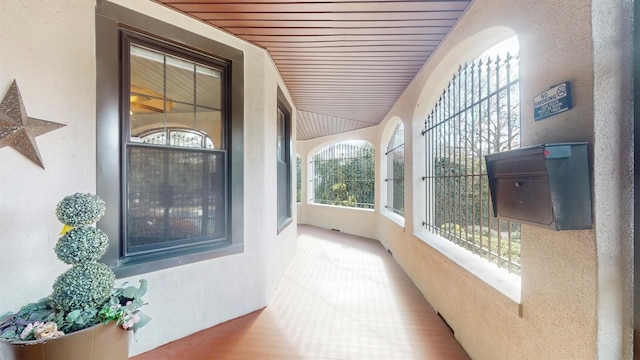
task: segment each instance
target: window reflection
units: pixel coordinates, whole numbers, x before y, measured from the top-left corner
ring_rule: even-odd
[[[190,147],[213,148],[214,143],[218,148],[223,148],[221,108],[222,108],[221,74],[219,70],[185,59],[146,48],[133,43],[130,47],[130,142],[150,142],[157,144],[163,139],[166,146]],[[140,140],[147,136],[147,141]],[[153,133],[152,140],[148,136]]]

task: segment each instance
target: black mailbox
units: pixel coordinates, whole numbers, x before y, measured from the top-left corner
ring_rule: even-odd
[[[592,228],[591,197],[588,163],[587,143],[558,143],[532,146],[485,156],[494,216],[522,223],[526,223],[555,230],[575,230]]]

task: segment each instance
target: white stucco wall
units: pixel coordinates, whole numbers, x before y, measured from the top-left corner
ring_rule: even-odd
[[[347,233],[370,238],[377,238],[375,228],[380,205],[380,197],[377,189],[375,197],[375,209],[362,209],[315,204],[308,201],[313,195],[308,191],[314,191],[309,187],[302,185],[301,202],[298,206],[299,217],[298,222],[302,224],[308,224],[324,228],[337,230]],[[370,127],[346,133],[297,142],[297,153],[301,158],[301,182],[309,186],[311,173],[309,166],[309,160],[325,147],[339,141],[356,140],[364,140],[370,142],[376,149],[375,157],[376,171],[376,189],[379,187],[380,161],[380,150],[378,146],[379,132],[379,126]]]
[[[0,149],[0,290],[0,313],[13,310],[29,301],[36,301],[50,293],[52,281],[68,267],[58,260],[52,251],[62,226],[55,217],[55,206],[62,197],[73,192],[95,192],[95,59],[93,54],[94,42],[94,6],[91,2],[63,1],[52,2],[42,1],[13,1],[0,3],[0,46],[3,54],[0,58],[0,93],[3,98],[12,81],[16,80],[29,116],[68,125],[37,137],[36,141],[46,170],[43,170],[9,146]]]
[[[54,215],[55,206],[62,197],[73,192],[96,192],[96,113],[95,1],[52,0],[48,1],[11,1],[0,4],[0,45],[3,54],[0,58],[0,88],[4,95],[14,77],[18,81],[29,116],[62,123],[68,126],[36,138],[46,169],[42,170],[9,147],[0,150],[0,313],[17,310],[22,304],[35,301],[50,294],[53,279],[67,268],[52,252],[61,228]],[[276,213],[276,101],[278,84],[288,98],[288,93],[272,61],[264,50],[147,0],[119,0],[115,3],[244,51],[245,72],[244,177],[244,253],[195,263],[118,280],[136,282],[141,277],[149,281],[146,311],[153,319],[138,335],[131,348],[131,356],[208,327],[266,306],[272,293],[295,251],[296,229],[291,225],[278,235]]]

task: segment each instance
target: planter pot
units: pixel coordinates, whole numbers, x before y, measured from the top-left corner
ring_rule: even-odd
[[[128,360],[129,336],[128,331],[112,323],[108,324],[100,324],[44,342],[34,341],[11,343],[0,341],[0,359],[6,360]]]

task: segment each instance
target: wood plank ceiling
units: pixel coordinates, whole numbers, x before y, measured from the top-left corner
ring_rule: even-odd
[[[358,129],[379,124],[408,84],[467,8],[471,0],[249,0],[154,0],[160,3],[231,33],[264,48],[270,53],[290,92],[297,109],[297,140],[305,140]]]

